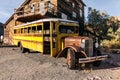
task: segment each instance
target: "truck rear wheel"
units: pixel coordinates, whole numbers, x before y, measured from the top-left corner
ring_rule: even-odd
[[[67,52],[67,64],[69,69],[75,69],[76,65],[75,67],[76,64],[75,63],[75,51],[73,49],[69,48]]]

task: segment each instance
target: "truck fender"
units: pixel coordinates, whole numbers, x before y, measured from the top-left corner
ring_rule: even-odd
[[[76,46],[71,45],[73,46],[69,46],[65,47],[62,51],[61,50],[57,56],[57,58],[60,57],[65,57],[66,59],[67,55],[67,50],[70,48],[74,50],[76,54],[77,53],[81,52],[81,51],[80,47]]]
[[[75,54],[77,59],[83,57],[81,58],[85,58],[88,57],[84,50],[80,47],[76,46],[68,46],[68,48],[72,48],[75,52],[77,54]]]

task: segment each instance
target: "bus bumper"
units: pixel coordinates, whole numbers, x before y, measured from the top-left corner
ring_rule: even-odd
[[[104,60],[108,59],[108,55],[103,55],[101,56],[89,57],[85,58],[81,58],[79,59],[79,63],[86,63],[98,61]]]

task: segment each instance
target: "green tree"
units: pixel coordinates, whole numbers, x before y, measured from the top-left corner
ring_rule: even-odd
[[[111,27],[113,32],[115,33],[119,28],[120,26],[120,22],[117,18],[116,20],[115,17],[111,17],[109,21]]]
[[[116,20],[115,17],[111,17],[109,22],[111,27],[109,28],[108,32],[108,36],[112,37],[110,38],[112,39],[119,40],[120,42],[120,22],[117,18]]]
[[[99,43],[101,39],[102,41],[105,37],[106,38],[108,31],[108,30],[110,27],[110,25],[108,23],[110,16],[104,12],[96,10],[97,9],[92,9],[91,7],[89,8],[88,9],[88,15],[87,19],[88,17],[88,22],[87,22],[89,27],[91,28],[91,31],[94,35],[95,36],[94,39],[96,39],[96,35],[97,36]]]

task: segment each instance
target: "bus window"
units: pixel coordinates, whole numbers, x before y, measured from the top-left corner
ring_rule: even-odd
[[[60,25],[59,28],[59,32],[62,33],[66,33],[71,34],[78,33],[78,27],[76,26],[72,26]]]
[[[79,33],[79,27],[75,27],[75,31],[74,29],[75,33]]]
[[[44,22],[44,34],[50,34],[50,22]]]
[[[31,27],[28,27],[28,33],[31,33]]]
[[[39,25],[37,27],[37,32],[40,33],[42,32],[42,27],[43,26]]]
[[[16,30],[14,30],[14,34],[16,34]]]
[[[36,31],[36,26],[33,26],[32,29],[32,33],[35,33]]]
[[[24,28],[22,28],[21,31],[21,33],[24,33]]]
[[[28,32],[26,27],[25,29],[24,27],[24,33],[27,33]]]
[[[16,29],[16,34],[20,34],[20,29]]]
[[[53,22],[53,33],[56,33],[55,26],[55,22]]]
[[[67,33],[66,28],[63,27],[65,26],[59,26],[59,32],[62,33]]]

